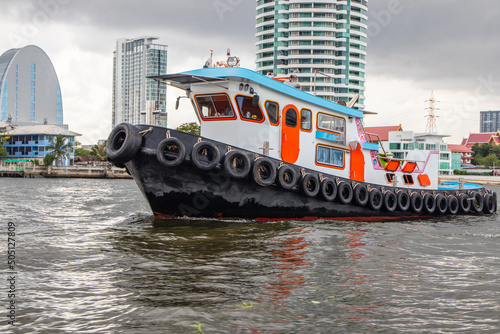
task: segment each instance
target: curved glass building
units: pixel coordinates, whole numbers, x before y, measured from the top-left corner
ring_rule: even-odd
[[[52,63],[46,53],[39,47],[31,45],[21,48],[8,50],[0,56],[0,121],[11,121],[17,124],[63,124],[63,111],[61,93],[58,78]]]
[[[354,108],[364,109],[364,94],[367,36],[367,17],[368,5],[367,0],[257,0],[256,33],[256,68],[259,73],[281,77],[295,75],[303,90],[315,94],[320,97],[337,102],[348,102],[359,92],[360,98]]]

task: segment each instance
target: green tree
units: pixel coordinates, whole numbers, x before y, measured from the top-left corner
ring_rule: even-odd
[[[182,124],[175,129],[177,130],[189,133],[195,135],[200,135],[201,131],[200,125],[195,122],[189,122],[191,123],[186,123]]]
[[[45,166],[49,166],[52,165],[55,159],[54,155],[49,153],[44,156],[43,162]]]
[[[496,154],[492,153],[487,156],[480,159],[481,163],[481,164],[485,166],[485,168],[489,168],[494,166],[497,167],[500,165],[499,163],[500,161],[497,156]]]
[[[479,146],[478,154],[483,157],[486,157],[490,155],[492,148],[492,146],[491,145],[487,143],[483,143],[483,144]]]
[[[107,158],[106,151],[106,140],[104,143],[100,144],[93,145],[89,153],[89,156],[91,156],[95,158],[96,160],[101,161],[105,160]]]
[[[6,157],[8,154],[6,150],[3,146],[3,142],[9,138],[8,136],[4,137],[1,137],[0,140],[0,158]]]
[[[59,134],[53,140],[52,144],[46,147],[46,150],[51,152],[48,154],[51,154],[54,158],[56,165],[59,165],[59,162],[64,158],[65,158],[69,159],[71,150],[72,150],[73,146],[70,142],[68,142],[66,138]]]
[[[75,142],[74,147],[75,151],[74,155],[76,156],[74,157],[83,157],[88,158],[89,152],[89,150],[83,148],[80,142],[76,141]]]

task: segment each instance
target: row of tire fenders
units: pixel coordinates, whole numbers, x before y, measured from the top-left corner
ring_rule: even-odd
[[[388,212],[400,211],[405,212],[409,211],[415,214],[437,215],[479,213],[491,214],[495,212],[497,203],[496,193],[486,190],[483,195],[480,191],[432,191],[391,188],[363,183],[326,175],[283,163],[278,163],[267,157],[229,147],[224,158],[216,145],[208,141],[202,141],[200,137],[198,142],[193,146],[190,159],[193,165],[204,171],[210,171],[216,168],[220,163],[222,168],[231,177],[235,179],[247,178],[250,174],[254,181],[261,186],[269,186],[276,184],[286,190],[291,190],[297,187],[305,196],[312,197],[320,196],[327,201],[336,201],[342,204],[354,204],[369,208],[375,211],[384,210]],[[157,145],[156,156],[159,163],[166,167],[177,167],[186,161],[186,149],[184,143],[167,132],[167,137]],[[124,163],[132,159],[140,148],[140,140],[135,140],[139,147],[132,152],[119,145],[112,145],[118,135],[112,132],[108,141],[112,141],[108,148],[108,156],[113,162]],[[130,135],[130,129],[126,129],[126,135]],[[120,155],[126,155],[125,159]]]

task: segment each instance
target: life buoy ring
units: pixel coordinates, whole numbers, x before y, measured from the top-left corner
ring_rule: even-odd
[[[256,183],[262,186],[268,186],[274,183],[277,175],[277,172],[275,166],[272,161],[272,160],[266,157],[260,157],[256,159],[253,165],[253,177]]]
[[[369,197],[368,206],[371,210],[378,211],[382,208],[383,204],[383,196],[381,192],[376,188],[374,188],[370,190]]]
[[[423,199],[420,193],[414,192],[416,193],[411,194],[410,199],[410,210],[414,213],[419,214],[422,212],[424,204]]]
[[[483,211],[484,202],[483,200],[483,196],[478,192],[475,191],[471,193],[470,198],[472,199],[471,202],[471,210],[472,210],[479,213]]]
[[[302,178],[300,185],[301,185],[301,189],[304,194],[309,197],[313,197],[317,196],[320,190],[320,186],[318,177],[315,175],[310,173],[306,173]]]
[[[385,210],[389,212],[393,212],[396,210],[397,206],[398,203],[396,194],[391,190],[389,190],[384,193],[383,206]]]
[[[158,145],[156,153],[157,158],[159,162],[163,165],[167,167],[174,167],[179,165],[183,163],[186,155],[185,145],[178,139],[173,137],[162,139],[162,141]]]
[[[432,194],[428,193],[425,193],[423,197],[423,209],[425,213],[429,214],[433,214],[436,208],[436,203],[435,198]]]
[[[483,211],[486,214],[493,214],[495,211],[495,205],[494,196],[488,193],[487,192],[484,196],[484,199],[483,204],[484,202]]]
[[[438,194],[435,198],[436,206],[435,210],[438,214],[443,215],[448,211],[448,201],[444,195],[442,194]]]
[[[223,167],[224,165],[224,170],[228,173],[230,177],[237,179],[241,179],[247,177],[251,169],[251,162],[247,154],[236,150],[232,150],[227,153],[224,160]]]
[[[298,179],[298,172],[293,168],[287,165],[282,165],[278,170],[278,177],[277,175],[279,185],[284,189],[290,190],[294,188],[294,187],[297,183]]]
[[[322,197],[327,201],[334,201],[337,195],[337,190],[338,190],[336,182],[331,179],[327,178],[325,178],[321,183],[320,190]]]
[[[205,141],[200,141],[194,145],[191,154],[191,160],[194,165],[198,168],[202,170],[207,171],[211,170],[216,167],[220,160],[220,151],[213,143]]]
[[[113,162],[123,164],[129,161],[136,156],[142,144],[142,137],[136,127],[128,123],[120,123],[113,129],[108,138],[106,146],[107,157]]]
[[[398,211],[402,211],[404,212],[409,210],[410,206],[410,197],[408,193],[408,192],[401,190],[397,192],[397,209]]]
[[[460,208],[459,202],[456,196],[452,195],[451,195],[449,196],[448,197],[448,212],[453,215],[457,214]]]
[[[354,200],[357,205],[362,206],[366,206],[369,200],[369,192],[366,185],[359,183],[354,187]]]
[[[344,181],[341,181],[338,185],[337,187],[338,191],[337,197],[338,201],[342,204],[350,204],[353,198],[353,190],[351,186],[351,185]]]
[[[469,198],[465,193],[461,193],[460,195],[459,193],[458,199],[460,211],[461,212],[465,214],[469,213],[471,209],[471,201],[470,203]]]

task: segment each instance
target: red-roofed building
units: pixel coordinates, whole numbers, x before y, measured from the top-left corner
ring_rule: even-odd
[[[466,146],[468,148],[472,148],[473,145],[477,143],[479,145],[483,145],[481,144],[487,143],[493,146],[500,145],[500,131],[498,131],[494,133],[471,133],[468,138],[464,138],[462,142],[462,145]]]
[[[461,163],[464,164],[471,164],[473,151],[471,149],[464,145],[460,145],[448,144],[448,149],[453,153],[457,153],[461,155]]]
[[[388,126],[368,127],[364,127],[366,133],[378,135],[381,141],[386,143],[389,139],[389,132],[396,131],[403,131],[401,124],[397,126]]]

